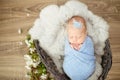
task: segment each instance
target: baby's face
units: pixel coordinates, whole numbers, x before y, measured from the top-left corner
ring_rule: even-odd
[[[68,39],[70,44],[72,48],[79,50],[80,46],[83,42],[85,38],[86,34],[86,28],[85,23],[84,23],[80,21],[82,23],[82,27],[81,28],[77,28],[73,25],[73,21],[69,22],[69,24],[67,25]]]
[[[82,27],[82,29],[77,29],[73,27],[73,25],[70,26],[69,24],[68,33],[68,38],[70,43],[78,44],[82,44],[81,43],[83,40],[86,34],[86,30],[85,27]]]

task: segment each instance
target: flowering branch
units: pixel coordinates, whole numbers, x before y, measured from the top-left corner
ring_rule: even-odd
[[[29,80],[54,80],[54,79],[50,77],[49,73],[47,72],[46,68],[43,63],[42,63],[40,58],[38,54],[37,53],[34,42],[33,43],[33,38],[32,40],[30,35],[27,35],[26,40],[25,38],[25,42],[27,46],[29,49],[28,53],[24,55],[24,59],[26,60],[26,66],[25,67],[27,68],[28,72],[26,76],[29,78],[31,79]]]

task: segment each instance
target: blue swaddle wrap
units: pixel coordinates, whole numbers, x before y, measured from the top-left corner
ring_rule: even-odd
[[[87,36],[82,46],[78,51],[70,47],[70,45],[68,39],[66,39],[65,46],[65,55],[63,65],[64,72],[69,76],[71,80],[87,80],[87,78],[89,78],[91,76],[95,69],[95,59],[94,52],[94,48],[91,38]]]

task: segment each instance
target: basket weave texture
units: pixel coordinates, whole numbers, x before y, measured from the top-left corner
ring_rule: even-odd
[[[54,62],[53,61],[47,54],[39,45],[39,41],[38,40],[34,40],[35,45],[37,52],[39,55],[43,64],[44,64],[48,71],[49,72],[54,76],[55,80],[70,80],[63,72],[63,74],[59,72]],[[111,52],[109,40],[106,40],[105,44],[106,44],[105,48],[104,49],[104,55],[102,57],[102,63],[101,64],[103,68],[102,74],[99,76],[98,80],[105,80],[105,78],[106,78],[109,71],[112,65],[112,53]]]

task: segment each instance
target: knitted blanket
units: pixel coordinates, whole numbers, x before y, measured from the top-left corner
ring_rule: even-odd
[[[71,79],[72,80],[87,80],[87,78],[91,76],[95,69],[95,60],[96,62],[94,54],[94,48],[91,38],[87,36],[82,46],[79,50],[76,50],[70,47],[70,45],[68,41],[68,39],[66,39],[65,46],[65,55],[63,64],[63,68],[65,72]]]

